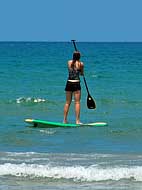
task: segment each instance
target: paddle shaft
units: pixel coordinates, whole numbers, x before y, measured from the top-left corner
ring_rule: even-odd
[[[88,95],[90,95],[89,91],[86,80],[84,74],[83,77],[86,88]],[[77,48],[75,41],[76,40],[72,40],[74,47],[75,51],[78,51]]]
[[[86,80],[84,74],[83,77],[86,88],[88,95],[90,95],[89,91]]]

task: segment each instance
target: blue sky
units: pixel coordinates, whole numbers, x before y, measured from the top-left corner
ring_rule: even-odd
[[[141,22],[142,16],[142,0],[0,0],[0,41],[70,41],[71,39],[75,39],[78,41],[122,41],[142,41],[142,26]]]

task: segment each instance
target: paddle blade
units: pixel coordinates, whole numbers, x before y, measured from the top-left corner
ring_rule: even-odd
[[[95,101],[93,99],[90,95],[91,94],[88,94],[87,99],[87,105],[88,109],[95,109],[96,107]]]

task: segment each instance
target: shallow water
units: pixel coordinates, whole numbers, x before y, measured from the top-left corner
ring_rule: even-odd
[[[25,118],[45,119],[51,121],[62,121],[63,117],[63,108],[65,100],[65,96],[64,89],[67,77],[66,61],[71,58],[73,49],[71,43],[25,42],[1,42],[0,45],[0,113],[1,117],[0,124],[0,189],[75,189],[140,189],[142,180],[142,170],[141,166],[142,160],[142,127],[141,110],[142,102],[141,98],[142,90],[141,86],[142,82],[142,77],[141,73],[142,67],[142,43],[79,43],[77,44],[82,54],[82,60],[85,65],[85,74],[87,82],[91,95],[96,100],[97,106],[97,110],[88,110],[86,106],[86,98],[87,94],[83,80],[81,80],[82,91],[81,108],[81,122],[92,122],[103,121],[108,123],[107,127],[97,127],[71,128],[67,129],[61,128],[50,129],[36,128],[32,128],[24,122]],[[69,122],[74,123],[75,118],[73,101],[71,107],[69,114]]]

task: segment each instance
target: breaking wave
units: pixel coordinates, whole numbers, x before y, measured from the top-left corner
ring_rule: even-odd
[[[26,164],[24,163],[20,164],[16,164],[6,163],[2,165],[0,165],[0,176],[11,175],[11,176],[26,177],[30,177],[35,178],[39,177],[57,179],[70,179],[74,181],[82,181],[87,182],[100,181],[113,180],[117,181],[123,179],[127,179],[139,181],[142,181],[142,167],[133,167],[129,168],[125,167],[113,168],[98,168],[94,166],[85,167],[83,166],[58,166],[54,167],[49,165]]]

